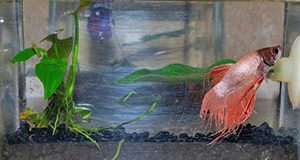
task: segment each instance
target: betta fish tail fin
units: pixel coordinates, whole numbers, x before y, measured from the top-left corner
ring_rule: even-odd
[[[256,97],[256,91],[265,77],[261,76],[252,81],[245,85],[227,94],[223,95],[217,94],[214,89],[211,89],[205,96],[202,102],[200,113],[200,118],[206,122],[206,126],[210,125],[210,127],[214,127],[218,135],[210,144],[210,146],[222,138],[230,135],[234,133],[239,129],[240,125],[244,125],[244,124],[249,118],[254,109],[254,104]],[[205,121],[207,114],[209,120]],[[212,124],[214,120],[214,125]]]
[[[218,118],[220,115],[221,117],[221,113],[215,113],[211,111],[213,109],[208,107],[211,106],[217,106],[220,108],[224,108],[225,110],[225,106],[219,106],[217,105],[226,104],[222,101],[224,101],[224,97],[217,96],[217,95],[214,90],[210,90],[205,96],[202,102],[201,112],[200,113],[200,117],[201,119],[205,118],[208,111],[210,111],[212,115],[209,117],[207,123],[202,122],[203,126],[205,125],[207,127],[205,127],[206,129],[209,125],[211,128],[213,120],[214,119],[219,119],[219,120],[223,119],[222,117]],[[208,80],[208,82],[211,77],[212,79],[212,84],[209,85],[209,89],[214,85],[218,83],[224,77],[225,73],[229,70],[232,65],[233,64],[223,64],[225,65],[221,65],[213,67],[206,76]],[[220,112],[224,112],[225,111],[219,110]],[[222,122],[218,123],[214,122],[216,123],[214,124],[219,124]],[[212,117],[217,116],[214,118]]]
[[[205,131],[208,127],[210,128],[215,127],[216,130],[221,130],[224,119],[224,114],[226,106],[225,105],[225,98],[224,96],[220,96],[212,89],[204,96],[200,110],[200,117],[202,125],[205,126]],[[215,125],[213,127],[213,121]],[[209,115],[208,117],[206,116]]]

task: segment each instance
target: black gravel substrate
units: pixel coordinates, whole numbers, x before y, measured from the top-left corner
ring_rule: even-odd
[[[107,130],[103,132],[99,133],[94,133],[90,136],[98,142],[114,141],[118,141],[124,139],[128,142],[207,142],[207,143],[213,140],[214,138],[211,133],[207,134],[196,133],[194,136],[190,136],[184,133],[179,135],[172,134],[166,131],[161,131],[155,135],[151,137],[149,136],[149,132],[137,133],[126,133],[125,128],[121,128],[113,130]],[[223,139],[222,142],[241,143],[264,144],[272,144],[276,145],[289,144],[296,145],[296,138],[298,135],[298,131],[295,129],[287,129],[281,128],[278,130],[274,130],[266,123],[264,123],[258,127],[248,124],[241,131],[238,136],[232,135],[228,137]],[[79,134],[75,134],[67,130],[66,130],[64,126],[60,126],[57,133],[53,136],[51,128],[33,128],[32,131],[29,131],[29,124],[22,122],[20,126],[19,130],[12,134],[6,135],[6,139],[8,144],[13,144],[44,143],[71,142],[81,142],[90,141],[83,136]]]

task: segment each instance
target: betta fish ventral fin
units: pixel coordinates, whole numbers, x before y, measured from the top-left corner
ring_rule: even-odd
[[[213,83],[215,84],[219,82],[224,76],[227,71],[228,71],[233,64],[222,64],[224,65],[216,66],[214,67],[210,70],[209,75],[213,77]]]
[[[261,76],[253,80],[241,87],[229,93],[224,95],[220,95],[216,93],[214,89],[211,89],[205,96],[203,100],[200,113],[200,117],[203,121],[202,123],[206,122],[206,126],[210,125],[210,127],[214,127],[218,135],[210,144],[210,146],[222,138],[232,134],[236,132],[240,125],[244,125],[249,118],[254,109],[254,104],[256,97],[256,93],[257,89],[262,82],[265,77]],[[207,114],[209,120],[205,121]]]

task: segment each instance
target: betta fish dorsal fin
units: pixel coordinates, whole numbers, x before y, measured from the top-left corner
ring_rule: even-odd
[[[230,68],[233,64],[224,64],[222,65],[216,66],[212,68],[209,72],[209,75],[213,77],[213,83],[215,84],[219,82],[224,76],[225,74]]]

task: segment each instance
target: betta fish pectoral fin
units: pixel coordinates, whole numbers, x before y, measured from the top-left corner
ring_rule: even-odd
[[[211,69],[209,73],[209,75],[213,77],[213,83],[215,84],[219,82],[223,77],[228,70],[233,64],[223,64],[225,65],[216,66]]]

